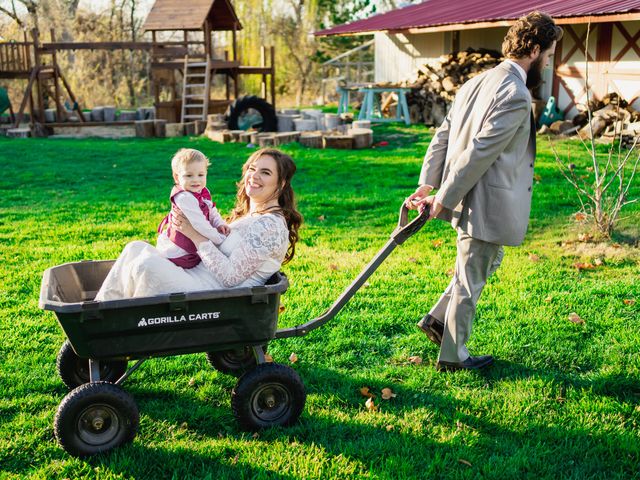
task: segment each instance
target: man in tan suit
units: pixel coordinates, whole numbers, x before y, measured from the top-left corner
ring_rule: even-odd
[[[465,347],[470,335],[477,302],[488,277],[498,268],[502,259],[504,245],[515,246],[522,243],[527,229],[530,212],[535,154],[535,127],[532,116],[530,88],[536,87],[562,33],[549,16],[537,11],[520,18],[509,30],[501,47],[506,60],[496,67],[471,79],[461,87],[447,116],[436,132],[425,156],[417,190],[405,200],[408,208],[429,209],[430,215],[450,222],[457,232],[457,253],[454,277],[438,302],[418,324],[431,340],[440,346],[437,368],[441,370],[475,369],[490,365],[494,359],[489,355],[471,356]]]

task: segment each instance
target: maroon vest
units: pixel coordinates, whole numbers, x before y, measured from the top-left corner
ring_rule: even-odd
[[[179,209],[175,202],[175,196],[179,193],[186,192],[194,196],[198,201],[199,207],[206,219],[210,220],[209,207],[205,201],[206,200],[212,201],[210,193],[206,187],[199,193],[190,192],[185,190],[181,187],[176,185],[173,188],[170,195],[170,199],[172,207],[170,213],[163,219],[158,228],[158,233],[162,232],[166,225],[166,234],[173,243],[187,252],[187,255],[169,259],[176,265],[186,269],[192,268],[199,264],[201,260],[197,253],[197,249],[194,243],[190,239],[173,227],[172,220],[174,216]]]

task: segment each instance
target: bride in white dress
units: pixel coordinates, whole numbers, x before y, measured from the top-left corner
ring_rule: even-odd
[[[193,242],[202,261],[194,268],[184,269],[174,264],[148,243],[137,241],[129,243],[118,258],[96,296],[95,301],[102,301],[170,293],[262,285],[287,262],[293,257],[302,218],[297,210],[291,180],[296,168],[292,158],[276,149],[261,149],[254,153],[243,166],[243,177],[239,183],[236,203],[229,225],[231,232],[224,242],[217,246],[195,230],[184,215],[177,215],[173,225]]]

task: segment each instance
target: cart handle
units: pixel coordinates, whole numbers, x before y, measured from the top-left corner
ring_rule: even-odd
[[[304,336],[310,331],[320,327],[336,316],[342,308],[395,248],[423,227],[426,222],[429,218],[429,210],[425,209],[412,221],[408,222],[408,209],[404,203],[400,210],[398,225],[385,245],[374,257],[355,279],[342,293],[330,308],[320,316],[309,321],[304,324],[295,327],[282,329],[277,331],[275,337],[278,338],[285,338],[295,336]]]
[[[408,222],[408,215],[409,209],[403,201],[399,214],[399,218],[397,226],[391,236],[394,240],[396,244],[401,244],[418,231],[420,230],[429,219],[429,208],[425,208],[419,215],[410,222]]]

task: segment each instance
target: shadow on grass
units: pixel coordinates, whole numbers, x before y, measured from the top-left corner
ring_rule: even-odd
[[[357,376],[330,369],[299,365],[297,369],[303,378],[310,396],[313,413],[307,408],[300,421],[290,428],[273,428],[262,431],[257,439],[238,429],[225,398],[201,399],[194,393],[178,393],[133,385],[127,388],[137,401],[143,418],[139,434],[134,443],[84,461],[91,466],[130,478],[259,478],[292,479],[297,476],[258,467],[244,460],[248,449],[258,458],[269,454],[269,442],[286,442],[303,456],[313,452],[308,461],[318,461],[318,472],[336,459],[346,460],[359,467],[353,478],[364,475],[387,478],[391,472],[397,472],[396,478],[472,477],[509,478],[532,472],[544,479],[546,474],[558,478],[586,478],[591,477],[624,478],[636,474],[639,447],[633,434],[628,431],[593,432],[588,428],[567,428],[562,425],[542,423],[539,419],[505,428],[499,417],[488,415],[477,404],[453,395],[448,388],[416,389],[375,377]],[[626,401],[633,400],[640,390],[637,379],[623,375],[609,375],[588,379],[533,369],[507,361],[498,361],[493,368],[470,374],[487,382],[538,378]],[[188,435],[194,435],[197,446],[192,450],[184,447],[147,446],[143,442],[157,429],[163,429],[168,437],[181,429],[184,422],[188,425]],[[391,387],[398,397],[384,404],[382,415],[365,413],[364,400],[359,392],[364,383],[377,393],[384,387]],[[27,475],[33,462],[32,451],[14,451],[10,462],[5,464],[5,471],[18,475]],[[204,447],[201,440],[230,439],[236,443],[216,446],[205,454],[193,451]],[[557,477],[559,465],[565,462],[567,469],[566,476]],[[50,456],[59,460],[69,458],[61,449]],[[234,379],[221,379],[225,392]],[[328,404],[326,411],[319,403],[324,396]],[[322,451],[321,458],[316,460],[316,447]],[[179,435],[181,443],[190,437]]]
[[[530,379],[538,379],[550,384],[562,387],[562,389],[571,388],[578,392],[588,391],[600,396],[610,397],[622,403],[638,403],[640,399],[640,378],[625,374],[598,374],[590,377],[587,372],[581,375],[549,370],[539,370],[506,360],[497,360],[494,366],[483,373],[487,381],[504,381]]]

